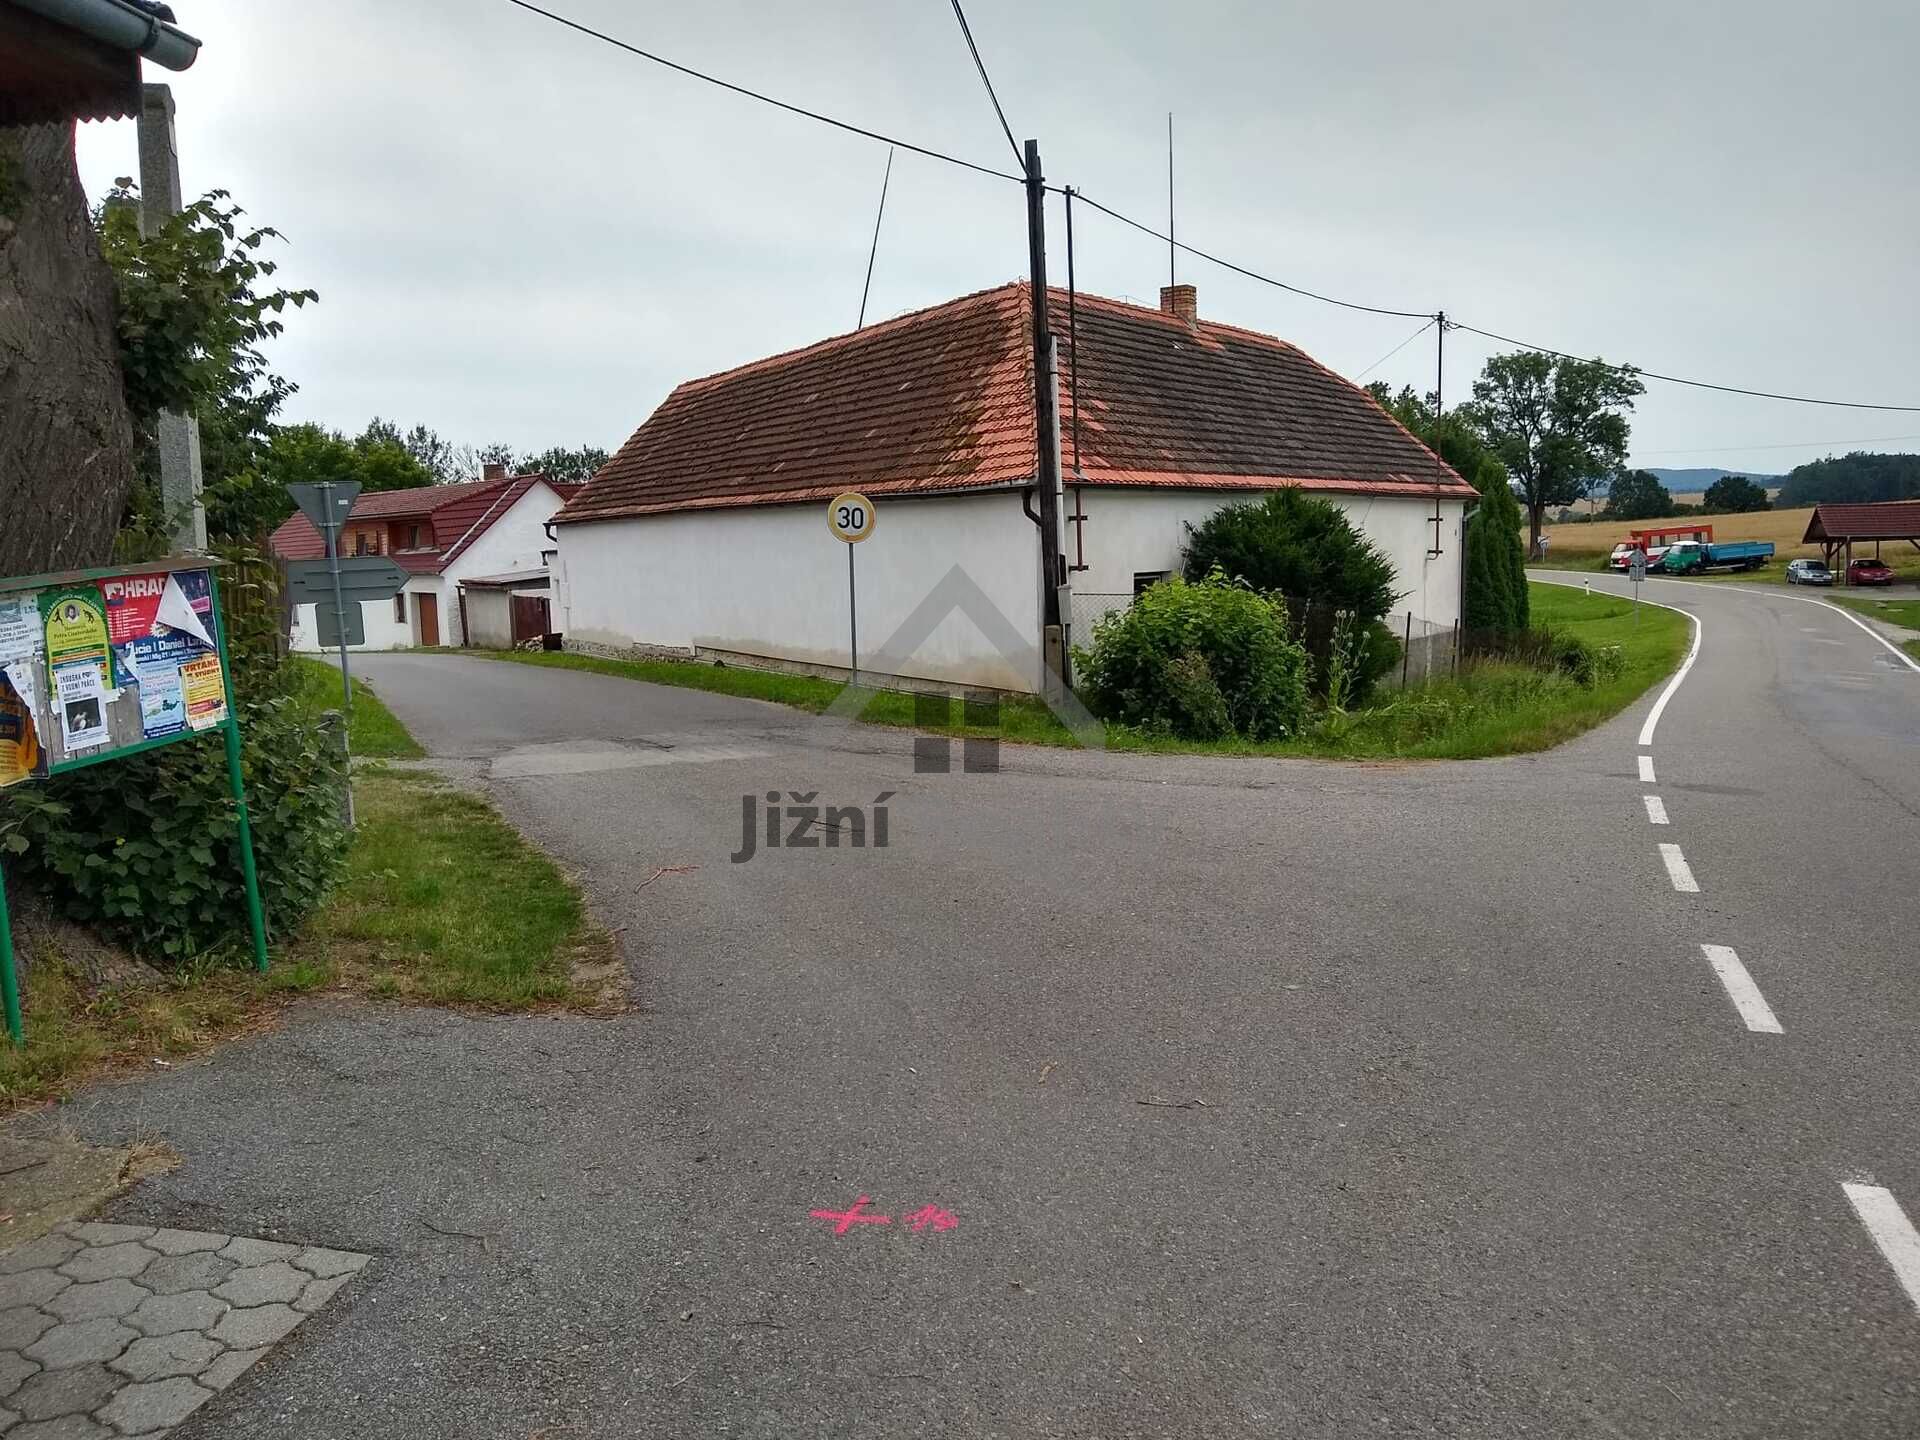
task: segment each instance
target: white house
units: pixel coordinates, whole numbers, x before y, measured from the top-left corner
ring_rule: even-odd
[[[361,605],[365,644],[348,648],[370,650],[469,643],[466,602],[470,585],[485,616],[474,644],[510,643],[513,637],[495,617],[508,579],[517,595],[544,596],[547,584],[546,558],[554,550],[545,525],[581,485],[552,482],[543,474],[506,475],[504,467],[490,465],[481,481],[360,494],[342,530],[342,555],[386,555],[410,573],[404,588],[394,599]],[[296,513],[275,531],[269,543],[274,554],[287,561],[323,558],[324,540],[304,515]],[[297,651],[320,650],[313,604],[293,607],[290,644]]]
[[[1028,286],[1017,282],[679,386],[556,518],[555,620],[570,649],[660,651],[843,674],[850,662],[848,547],[828,532],[827,500],[854,489],[876,501],[876,530],[853,555],[860,649],[871,658],[957,565],[1032,649],[1015,657],[964,614],[948,614],[892,672],[905,680],[1038,690],[1042,603]],[[1073,643],[1085,643],[1093,620],[1180,565],[1186,529],[1223,504],[1284,486],[1309,489],[1340,505],[1394,565],[1401,595],[1394,628],[1450,639],[1460,611],[1462,518],[1477,493],[1361,390],[1283,340],[1197,319],[1192,286],[1166,289],[1158,311],[1090,296],[1052,292],[1064,485],[1061,511]]]

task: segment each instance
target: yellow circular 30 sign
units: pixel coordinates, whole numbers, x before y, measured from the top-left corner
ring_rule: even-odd
[[[875,512],[871,501],[859,492],[844,492],[831,500],[829,508],[829,528],[835,536],[850,544],[866,539],[874,532]]]

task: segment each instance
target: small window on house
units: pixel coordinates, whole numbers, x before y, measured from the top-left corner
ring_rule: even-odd
[[[406,597],[404,592],[397,592],[394,597],[394,621],[399,624],[405,624],[407,620],[406,605]]]
[[[421,528],[417,523],[409,526],[408,530],[407,549],[422,549]]]
[[[369,556],[377,554],[377,537],[366,531],[356,533],[355,546],[355,555],[360,556]]]
[[[1156,584],[1169,578],[1171,572],[1163,570],[1148,572],[1135,572],[1133,576],[1133,594],[1137,597]]]

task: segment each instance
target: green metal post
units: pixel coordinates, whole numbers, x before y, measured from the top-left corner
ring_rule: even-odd
[[[4,866],[0,864],[0,995],[4,1000],[5,1019],[9,1035],[15,1046],[23,1043],[23,1028],[10,919],[5,890]]]
[[[225,635],[217,572],[209,569],[211,608],[217,651],[222,671],[227,717],[224,727],[226,759],[237,815],[238,835],[256,969],[262,973],[269,969],[269,960],[263,912],[244,786],[241,752],[241,737],[233,688],[231,666]]]

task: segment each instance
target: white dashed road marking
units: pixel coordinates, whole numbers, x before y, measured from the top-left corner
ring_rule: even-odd
[[[1735,951],[1727,946],[1703,944],[1701,949],[1723,984],[1736,1009],[1750,1031],[1778,1034],[1784,1032],[1782,1027]]]
[[[1663,801],[1660,797],[1646,794],[1643,798],[1649,822],[1656,825],[1667,825],[1669,820]]]
[[[1693,629],[1692,643],[1683,662],[1661,694],[1646,719],[1638,737],[1638,745],[1643,748],[1651,745],[1656,727],[1667,705],[1696,662],[1701,648],[1703,626],[1698,616],[1682,611],[1692,623]],[[1677,607],[1662,607],[1672,609]]]
[[[1843,1188],[1863,1224],[1914,1304],[1920,1308],[1920,1235],[1889,1190],[1880,1186],[1861,1183],[1846,1183]]]
[[[1639,778],[1642,783],[1655,783],[1655,775],[1653,759],[1652,755],[1642,754],[1638,756]]]
[[[1678,845],[1663,842],[1658,848],[1675,891],[1685,893],[1699,893],[1699,887]]]

